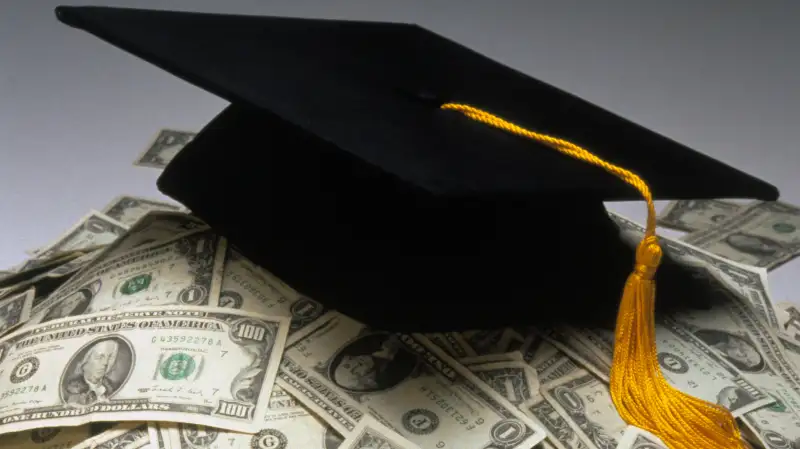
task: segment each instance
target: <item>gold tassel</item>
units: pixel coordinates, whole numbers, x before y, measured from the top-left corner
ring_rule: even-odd
[[[568,141],[528,130],[484,111],[464,104],[446,103],[440,109],[457,111],[474,120],[541,143],[566,155],[602,168],[638,190],[647,203],[647,223],[644,237],[637,248],[635,266],[625,285],[616,322],[614,355],[610,383],[611,396],[619,414],[627,423],[646,430],[656,435],[671,449],[747,449],[735,420],[729,411],[718,405],[695,398],[672,387],[663,376],[656,357],[655,322],[655,283],[653,279],[663,254],[656,235],[656,215],[651,193],[646,183],[634,173],[603,160],[586,150]]]

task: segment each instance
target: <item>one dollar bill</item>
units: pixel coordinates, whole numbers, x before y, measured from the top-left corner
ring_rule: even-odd
[[[542,425],[528,417],[422,335],[398,334],[375,331],[345,316],[337,314],[323,322],[309,325],[314,331],[288,348],[282,360],[278,384],[346,437],[353,433],[364,416],[371,414],[420,447],[448,447],[464,449],[495,447],[514,449],[530,448],[546,437]]]
[[[0,341],[0,434],[44,427],[73,426],[99,421],[161,420],[185,422],[245,432],[257,432],[263,423],[272,386],[288,330],[288,318],[268,317],[228,309],[187,307],[160,307],[94,314],[54,321],[18,331]]]

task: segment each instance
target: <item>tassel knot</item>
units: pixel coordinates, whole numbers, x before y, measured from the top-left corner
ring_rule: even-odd
[[[642,280],[649,281],[653,279],[661,260],[663,253],[656,236],[648,236],[641,241],[637,248],[636,255],[636,261],[634,273]]]

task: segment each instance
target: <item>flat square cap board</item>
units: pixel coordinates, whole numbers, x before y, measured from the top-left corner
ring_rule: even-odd
[[[58,7],[58,18],[231,102],[167,167],[157,183],[162,192],[182,203],[223,234],[248,257],[310,297],[378,328],[407,331],[440,331],[487,328],[557,321],[613,320],[622,287],[633,263],[633,248],[623,242],[602,201],[641,199],[637,191],[603,170],[561,154],[544,145],[485,125],[440,105],[452,102],[473,105],[530,129],[567,140],[643,177],[657,199],[748,198],[776,200],[779,192],[773,186],[576,97],[501,64],[419,26],[407,24],[211,14],[95,7]],[[667,259],[658,273],[660,307],[702,304],[702,286],[688,270]]]

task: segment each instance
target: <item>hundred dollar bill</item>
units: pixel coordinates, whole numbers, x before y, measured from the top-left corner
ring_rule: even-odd
[[[31,289],[4,299],[0,304],[0,337],[19,325],[27,321],[30,317],[30,313],[36,289],[32,288]]]
[[[591,449],[615,449],[627,425],[618,414],[614,405],[607,385],[585,370],[579,370],[567,376],[550,383],[542,385],[541,391],[543,395],[557,413],[565,419],[579,438]]]
[[[689,232],[709,229],[725,221],[742,209],[743,205],[726,201],[706,199],[702,200],[679,200],[670,202],[658,217],[658,224],[662,226]]]
[[[564,417],[557,412],[555,408],[541,396],[537,396],[519,407],[528,415],[535,418],[542,423],[547,432],[550,443],[558,449],[588,449],[588,446],[583,442]]]
[[[468,369],[496,392],[504,397],[511,403],[518,407],[523,403],[538,395],[539,387],[539,381],[536,371],[531,367],[522,361],[505,361],[470,365]]]
[[[159,426],[162,438],[169,443],[163,444],[171,449],[239,449],[254,448],[258,449],[287,448],[318,449],[332,449],[344,439],[328,426],[321,422],[298,404],[294,399],[283,390],[275,385],[270,398],[265,420],[259,431],[252,435],[226,431],[215,428],[182,423],[170,424],[163,423]]]
[[[219,307],[228,307],[258,313],[291,317],[290,336],[328,311],[320,303],[302,295],[282,284],[270,273],[254,264],[242,256],[240,252],[232,248],[228,248],[223,272],[221,289],[218,301]]]
[[[746,207],[728,220],[714,228],[689,234],[683,239],[688,243],[707,250],[731,260],[758,267],[774,268],[800,254],[800,209],[789,204],[777,202],[761,202]]]
[[[511,449],[530,448],[546,437],[541,425],[530,419],[421,334],[399,334],[376,331],[343,315],[337,314],[323,323],[310,325],[314,331],[285,350],[277,383],[346,437],[351,435],[363,417],[369,413],[421,447],[457,447],[461,449],[496,447]]]
[[[229,309],[194,307],[171,308],[161,307],[94,314],[54,321],[16,332],[0,340],[0,434],[45,427],[75,426],[98,421],[128,421],[145,420],[178,421],[244,432],[256,432],[262,426],[272,385],[288,330],[288,318],[268,317]]]
[[[659,438],[649,432],[634,426],[629,426],[625,431],[618,445],[618,449],[669,449]]]
[[[127,195],[123,195],[114,199],[104,208],[103,213],[110,217],[127,226],[131,226],[144,216],[149,212],[154,210],[175,211],[180,211],[181,207],[175,204],[151,199]]]
[[[161,169],[165,168],[184,146],[191,142],[197,133],[178,130],[166,129],[162,129],[139,157],[135,160],[134,165],[153,168]]]
[[[749,382],[731,363],[706,346],[694,335],[674,321],[667,318],[657,319],[655,332],[658,361],[663,375],[672,386],[686,393],[709,402],[718,404],[728,409],[735,418],[751,411],[773,403],[774,399]],[[609,360],[613,358],[613,348],[602,344],[590,348]],[[575,332],[586,334],[586,330],[575,328]]]
[[[70,284],[69,288],[62,287],[39,305],[29,323],[35,324],[69,316],[133,307],[171,305],[215,305],[221,284],[223,256],[226,242],[211,230],[201,230],[172,240],[139,247],[121,255],[96,263],[84,273],[82,282]]]
[[[779,323],[769,295],[767,272],[764,268],[746,266],[723,258],[683,242],[659,236],[660,243],[665,252],[694,271],[695,276],[707,279],[711,285],[721,284],[724,289],[735,293],[748,301],[761,318],[772,328],[779,328]],[[639,224],[616,214],[610,213],[611,218],[619,225],[623,237],[638,242],[643,234],[644,230]]]
[[[338,449],[421,449],[420,447],[403,437],[393,430],[385,426],[373,418],[368,415],[361,420],[359,424],[354,430],[340,445]]]
[[[96,211],[92,211],[55,241],[44,247],[33,251],[37,259],[47,259],[56,253],[87,248],[112,242],[127,231],[128,227],[106,215]]]

